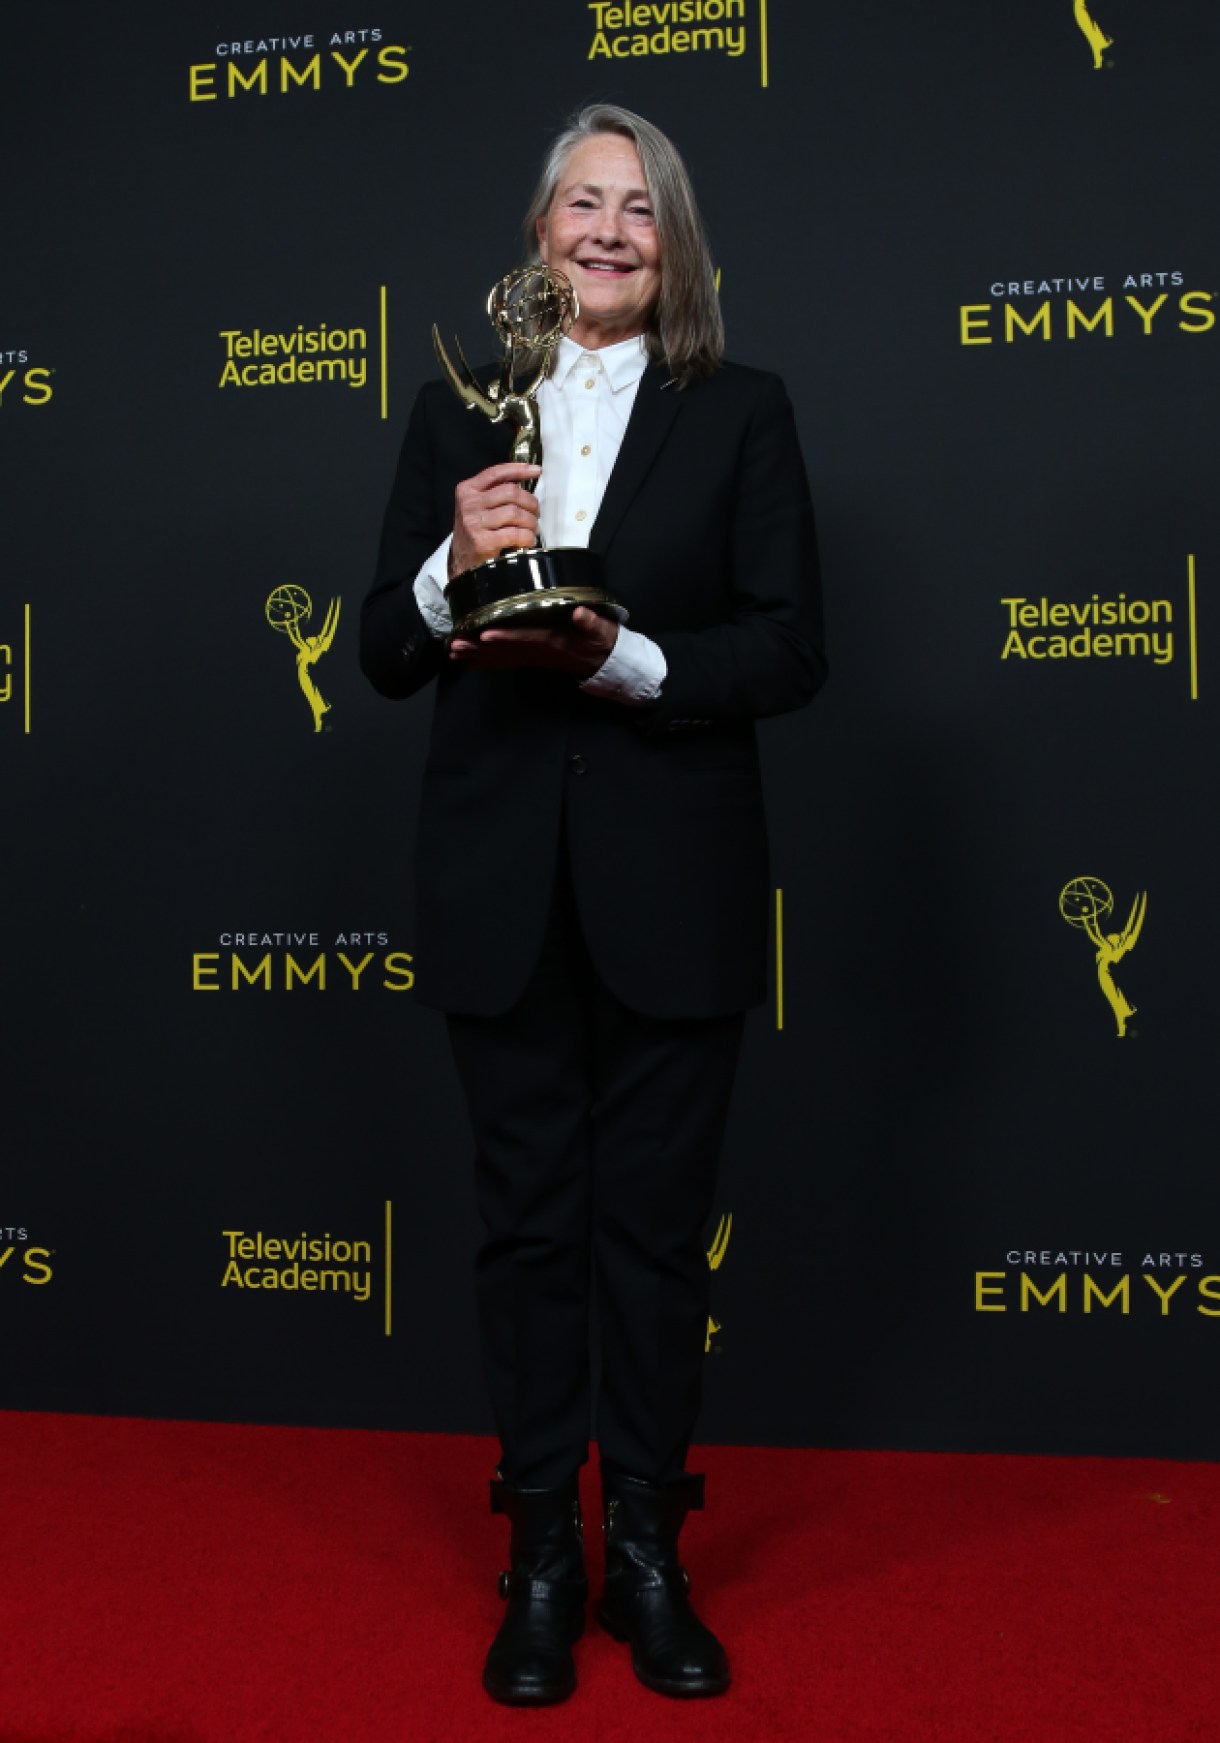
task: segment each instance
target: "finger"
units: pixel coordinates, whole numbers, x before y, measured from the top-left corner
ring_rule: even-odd
[[[498,483],[507,482],[520,484],[527,480],[535,479],[540,476],[542,468],[536,465],[516,462],[505,462],[485,469],[464,482],[469,485],[473,485],[482,490]]]
[[[552,645],[556,647],[563,645],[563,638],[551,630],[523,627],[491,627],[484,631],[480,639],[481,643],[496,642],[509,645],[528,646]]]
[[[480,669],[519,667],[533,662],[518,650],[489,648],[468,644],[464,647],[451,649],[451,657],[455,663]]]
[[[481,645],[456,658],[455,663],[471,669],[485,670],[540,669],[588,672],[588,663],[576,659],[566,650],[558,651],[543,647],[528,646],[488,647]]]
[[[572,632],[586,648],[607,654],[616,645],[619,634],[619,624],[610,617],[592,608],[577,607],[572,616]]]
[[[563,650],[565,645],[561,639],[544,630],[505,629],[490,627],[481,631],[476,640],[469,637],[455,638],[451,645],[451,649],[460,647],[464,653],[473,653],[499,659],[532,658],[541,653],[551,654]]]
[[[525,647],[546,648],[558,654],[568,655],[587,647],[589,638],[575,634],[567,625],[558,628],[528,627],[523,625],[518,627],[491,627],[484,631],[481,638],[482,642],[497,642]]]
[[[474,514],[466,517],[466,526],[474,532],[482,528],[492,529],[512,524],[530,526],[536,522],[536,515],[532,516],[516,501],[493,505]]]
[[[483,507],[511,503],[526,507],[533,504],[533,513],[538,511],[537,498],[518,484],[509,481],[492,485],[485,489],[459,487],[459,496],[465,488],[466,494],[460,498],[469,508],[479,512]]]
[[[478,562],[488,561],[507,551],[526,551],[536,548],[536,529],[509,526],[502,528],[489,530],[471,538],[467,549],[474,554],[474,560]]]

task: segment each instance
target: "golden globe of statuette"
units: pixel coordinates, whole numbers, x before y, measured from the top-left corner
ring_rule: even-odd
[[[514,433],[510,457],[513,462],[542,466],[543,452],[536,396],[552,367],[558,343],[580,314],[576,290],[563,274],[539,264],[519,267],[505,275],[489,292],[486,311],[505,352],[498,379],[482,388],[455,338],[460,371],[448,357],[435,323],[432,330],[435,353],[446,380],[467,409],[479,411],[493,423],[509,422]],[[605,589],[603,557],[583,547],[547,549],[540,538],[537,546],[527,549],[508,547],[500,556],[454,576],[445,589],[456,635],[473,635],[494,624],[549,624],[569,618],[578,605],[593,608],[624,622],[628,614]],[[533,373],[524,389],[516,386],[515,367],[524,359]],[[532,491],[538,481],[530,479],[523,487]]]
[[[1060,893],[1059,906],[1062,917],[1073,927],[1084,929],[1105,919],[1113,910],[1114,898],[1108,886],[1100,879],[1089,875],[1072,878]]]
[[[505,346],[518,345],[553,350],[579,316],[579,300],[575,289],[565,275],[540,266],[527,266],[510,272],[491,289],[487,301],[487,312],[497,336]]]
[[[310,618],[312,614],[312,601],[304,588],[295,584],[282,584],[274,589],[266,601],[265,614],[268,622],[273,629],[287,634],[304,619]]]

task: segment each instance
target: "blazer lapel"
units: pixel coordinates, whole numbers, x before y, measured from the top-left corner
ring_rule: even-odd
[[[682,396],[676,384],[670,385],[668,368],[654,362],[649,364],[641,380],[620,450],[609,478],[601,506],[590,535],[589,548],[605,554],[627,510],[641,486],[682,407]]]

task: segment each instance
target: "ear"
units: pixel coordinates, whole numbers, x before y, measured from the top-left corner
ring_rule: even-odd
[[[536,234],[540,256],[543,264],[549,264],[547,234],[547,223],[545,215],[536,220]]]

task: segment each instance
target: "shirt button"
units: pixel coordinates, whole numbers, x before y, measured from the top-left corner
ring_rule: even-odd
[[[578,775],[583,775],[587,770],[587,762],[584,756],[578,753],[571,756],[570,761],[570,765],[573,772]]]
[[[595,377],[590,377],[586,379],[584,384],[587,390],[595,387]]]
[[[587,517],[587,512],[583,509],[576,512],[575,519],[579,522],[583,522]]]
[[[580,450],[581,456],[588,456],[591,452],[591,445],[585,444]]]

